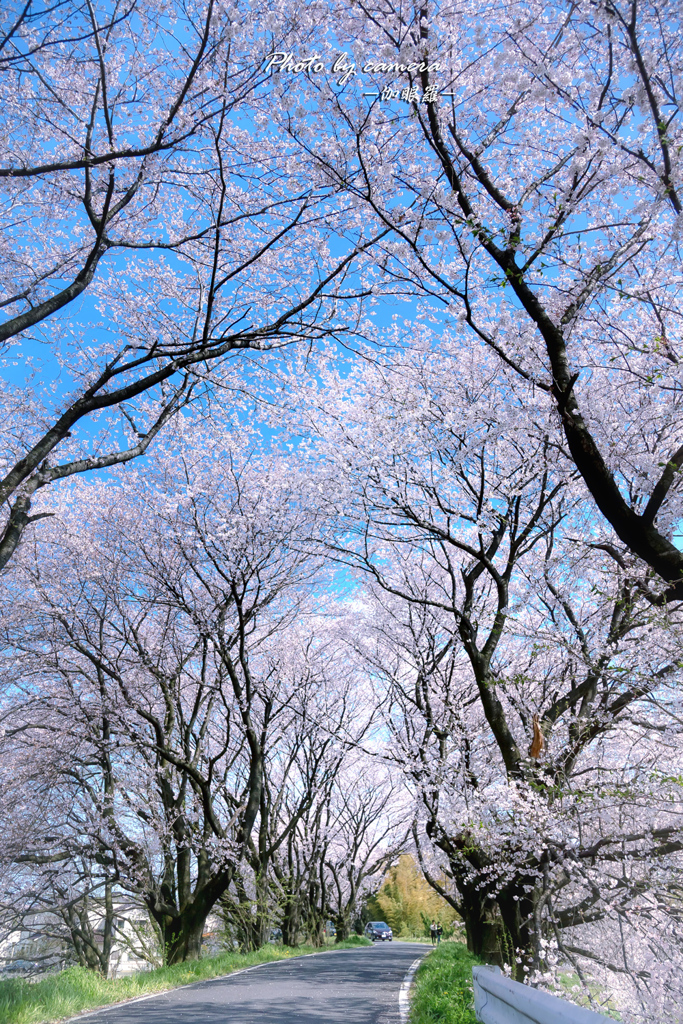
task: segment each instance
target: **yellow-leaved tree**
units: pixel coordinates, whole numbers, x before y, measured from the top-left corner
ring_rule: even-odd
[[[430,921],[435,920],[441,924],[446,937],[452,934],[459,919],[457,914],[428,883],[412,856],[405,854],[399,858],[398,863],[389,869],[379,890],[367,903],[367,909],[371,919],[385,920],[396,936],[412,936],[429,935]]]

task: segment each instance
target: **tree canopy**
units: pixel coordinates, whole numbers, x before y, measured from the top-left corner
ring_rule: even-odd
[[[321,0],[311,3],[10,0],[0,14],[0,776],[0,957],[19,956],[18,933],[40,927],[53,952],[106,974],[116,933],[116,900],[148,920],[145,957],[171,962],[199,956],[209,914],[225,942],[254,950],[278,932],[286,944],[346,937],[369,904],[398,929],[420,928],[424,915],[462,926],[469,948],[529,983],[554,989],[575,977],[569,998],[618,1009],[625,1021],[676,1021],[681,998],[681,602],[683,598],[683,443],[680,427],[683,28],[673,0],[418,3]]]

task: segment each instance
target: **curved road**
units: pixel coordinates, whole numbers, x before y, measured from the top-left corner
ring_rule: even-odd
[[[348,950],[333,951],[264,965],[231,975],[82,1015],[89,1024],[400,1024],[399,995],[401,985],[412,963],[427,952],[428,946],[404,942],[394,942]]]

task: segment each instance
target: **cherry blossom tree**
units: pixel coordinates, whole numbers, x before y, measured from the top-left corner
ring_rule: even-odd
[[[266,942],[272,925],[281,923],[284,944],[296,946],[303,931],[316,944],[321,944],[328,912],[324,895],[326,879],[320,877],[332,827],[331,804],[337,801],[343,785],[341,767],[348,758],[349,749],[359,742],[372,719],[358,680],[341,659],[345,652],[335,629],[330,637],[328,624],[319,621],[308,637],[290,631],[286,642],[291,651],[288,670],[294,675],[287,688],[289,717],[282,719],[276,739],[272,738],[264,759],[263,783],[258,825],[247,841],[239,874],[220,902],[229,934],[236,935],[243,950],[257,949]]]
[[[674,539],[681,517],[679,403],[681,125],[679,92],[682,60],[679,8],[669,1],[507,5],[504,11],[476,0],[458,6],[424,3],[408,9],[390,0],[336,5],[326,33],[321,12],[314,29],[319,59],[331,67],[340,50],[354,69],[344,84],[332,89],[318,77],[275,72],[269,101],[288,88],[302,98],[296,111],[286,109],[278,121],[298,144],[307,171],[343,187],[369,218],[390,231],[377,248],[377,289],[422,296],[422,317],[442,325],[459,323],[474,343],[481,340],[555,411],[552,439],[574,463],[608,527],[604,537],[618,559],[625,549],[642,559],[644,578],[659,577],[650,595],[653,602],[680,599],[683,557]],[[292,31],[288,46],[299,53],[311,44],[313,14]]]
[[[301,677],[288,671],[282,631],[294,651],[293,623],[305,613],[302,603],[315,566],[309,551],[297,549],[296,536],[308,519],[306,509],[292,502],[293,479],[283,480],[277,468],[254,465],[205,435],[203,449],[170,457],[146,492],[134,476],[116,494],[101,488],[102,514],[92,513],[88,524],[56,536],[52,556],[34,569],[21,614],[24,626],[13,637],[13,650],[23,650],[17,677],[8,672],[7,743],[24,745],[27,760],[42,735],[56,734],[51,747],[68,750],[57,776],[73,779],[84,808],[78,818],[79,842],[90,844],[115,875],[118,885],[144,901],[160,929],[169,962],[198,955],[205,917],[233,880],[240,863],[255,842],[252,834],[267,799],[264,778],[270,748],[292,723]],[[36,835],[29,851],[39,857],[51,840],[43,830]],[[215,474],[219,453],[226,469]]]
[[[382,767],[359,772],[358,764],[351,765],[353,776],[347,775],[348,785],[338,787],[336,828],[332,829],[325,865],[329,874],[328,891],[329,906],[335,925],[337,941],[342,941],[348,937],[363,898],[372,887],[377,885],[384,872],[403,850],[408,839],[406,824],[408,806],[397,780]]]
[[[230,387],[234,356],[355,331],[361,286],[347,280],[370,242],[362,227],[337,211],[333,188],[309,182],[302,188],[291,176],[281,139],[255,116],[249,102],[262,81],[262,56],[277,41],[278,25],[259,4],[227,7],[213,1],[170,8],[147,0],[143,3],[63,3],[48,9],[29,3],[4,5],[0,33],[0,87],[2,91],[0,257],[1,302],[8,315],[0,329],[4,357],[0,569],[12,557],[28,525],[50,513],[47,509],[31,512],[36,493],[56,480],[138,459],[175,415],[190,402],[207,403],[214,386]],[[271,31],[263,33],[263,19],[271,18]]]
[[[45,805],[69,809],[63,820],[32,820],[3,851],[6,865],[44,893],[40,907],[56,916],[66,912],[81,949],[90,949],[92,936],[85,934],[89,908],[115,890],[145,904],[157,927],[169,962],[197,956],[208,911],[220,909],[228,933],[246,949],[258,948],[279,921],[286,941],[297,945],[303,932],[319,943],[330,916],[344,938],[366,879],[375,877],[407,841],[406,811],[383,767],[380,750],[363,752],[378,724],[373,692],[350,656],[343,605],[338,619],[329,608],[320,545],[319,490],[304,461],[297,472],[292,459],[262,452],[245,428],[230,438],[218,423],[169,436],[144,478],[134,472],[115,488],[108,482],[74,486],[69,515],[49,521],[34,554],[25,548],[6,588],[16,597],[13,620],[6,625],[3,710],[5,763],[24,766],[11,787],[19,802],[34,788]],[[83,961],[105,973],[110,944]],[[77,871],[87,854],[95,868],[92,879]],[[72,875],[69,892],[55,893]]]
[[[516,386],[491,353],[469,357],[464,343],[444,338],[438,355],[427,348],[344,376],[331,369],[309,407],[306,423],[328,468],[328,507],[337,524],[331,553],[367,579],[367,609],[355,644],[384,700],[384,717],[393,735],[392,748],[416,799],[414,840],[429,881],[463,917],[471,950],[511,966],[517,977],[549,981],[558,967],[570,965],[582,979],[595,968],[629,976],[631,1005],[647,1006],[655,989],[662,994],[661,1012],[678,997],[674,977],[667,974],[678,931],[676,880],[683,843],[678,812],[680,618],[674,607],[658,611],[648,599],[634,555],[615,572],[613,558],[603,550],[579,481],[566,473],[567,463],[548,441],[549,425],[521,387],[516,390],[519,407],[500,410],[500,395],[512,395]]]
[[[85,963],[106,971],[106,955],[88,936],[88,902],[124,890],[148,908],[170,961],[198,955],[206,915],[216,907],[243,948],[257,948],[277,921],[287,942],[320,941],[329,916],[344,937],[364,889],[406,845],[407,821],[425,876],[464,918],[469,948],[547,986],[569,967],[595,1002],[595,979],[615,993],[626,1019],[669,1020],[680,994],[680,599],[683,595],[680,404],[680,14],[669,0],[508,5],[349,3],[158,7],[148,0],[135,6],[63,4],[49,12],[11,4],[0,39],[4,97],[2,269],[8,368],[2,398],[5,471],[0,566],[6,565],[2,712],[3,913],[51,907]],[[148,455],[116,476],[79,477]],[[23,360],[34,381],[17,383],[10,362]],[[317,56],[297,73],[285,56]],[[327,73],[344,51],[344,80]]]

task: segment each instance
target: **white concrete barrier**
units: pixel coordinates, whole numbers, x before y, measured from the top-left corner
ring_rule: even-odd
[[[604,1015],[574,1005],[564,1000],[514,981],[504,976],[498,967],[478,966],[473,968],[474,999],[476,1019],[484,1024],[597,1024],[611,1019]]]

